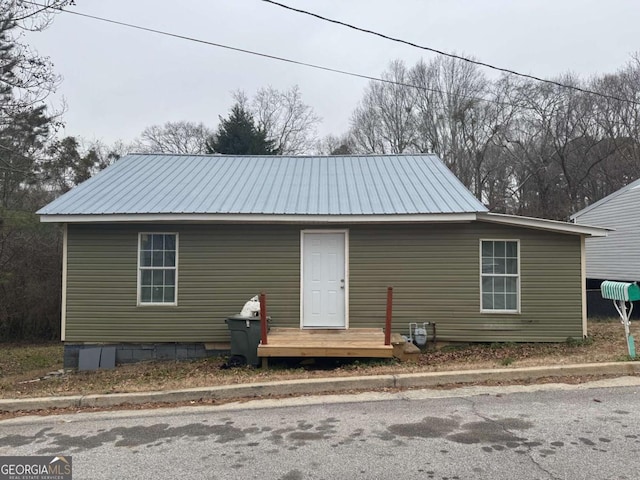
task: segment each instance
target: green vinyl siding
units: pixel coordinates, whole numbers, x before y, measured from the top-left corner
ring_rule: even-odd
[[[245,301],[262,290],[268,294],[268,312],[275,326],[300,327],[300,230],[308,227],[297,225],[68,225],[68,250],[66,342],[229,342],[225,318],[240,311]],[[582,336],[580,257],[580,237],[536,230],[474,222],[457,224],[375,225],[332,227],[349,229],[349,327],[383,327],[385,314],[386,286],[394,286],[394,331],[406,334],[408,322],[436,321],[439,339],[455,341],[557,341]],[[139,232],[179,233],[177,306],[137,306],[137,249]],[[480,239],[520,240],[521,313],[480,313]]]
[[[350,326],[383,326],[387,286],[394,286],[393,318],[395,331],[406,334],[409,322],[436,322],[438,339],[452,341],[561,341],[569,337],[582,337],[580,246],[580,237],[476,222],[467,224],[400,226],[385,229],[375,226],[350,229]],[[520,255],[521,313],[480,313],[480,239],[520,239]]]
[[[123,225],[68,225],[67,309],[66,342],[225,342],[230,340],[224,318],[238,313],[249,298],[263,291],[269,294],[269,314],[290,326],[298,326],[299,303],[299,227],[266,228],[257,226],[141,225],[137,226]],[[138,232],[175,232],[179,233],[177,306],[137,306],[137,262]]]

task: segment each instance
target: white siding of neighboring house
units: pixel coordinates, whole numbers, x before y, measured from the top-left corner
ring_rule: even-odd
[[[579,212],[572,217],[575,223],[616,229],[604,237],[596,237],[586,238],[586,278],[628,281],[640,281],[640,180],[632,184],[604,199],[590,209],[585,209],[584,213]]]

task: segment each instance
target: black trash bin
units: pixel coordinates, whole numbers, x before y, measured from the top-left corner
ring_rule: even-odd
[[[261,339],[261,326],[259,317],[247,317],[239,315],[235,315],[226,319],[231,338],[231,349],[232,363],[245,364],[255,366],[259,366],[259,359],[257,353],[257,349]],[[240,356],[245,361],[240,361]]]

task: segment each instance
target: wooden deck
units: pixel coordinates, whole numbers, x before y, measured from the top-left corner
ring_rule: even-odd
[[[368,328],[355,328],[344,330],[281,328],[273,328],[268,332],[267,345],[258,345],[258,356],[263,358],[272,357],[336,357],[391,358],[393,354],[393,345],[385,345],[385,337],[382,329]]]

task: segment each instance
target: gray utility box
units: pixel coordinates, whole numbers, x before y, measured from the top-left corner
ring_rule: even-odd
[[[257,355],[257,350],[261,340],[261,326],[259,317],[247,317],[239,315],[234,315],[225,320],[229,329],[231,338],[231,353],[232,357],[237,356],[243,357],[248,365],[259,366],[259,359]]]

